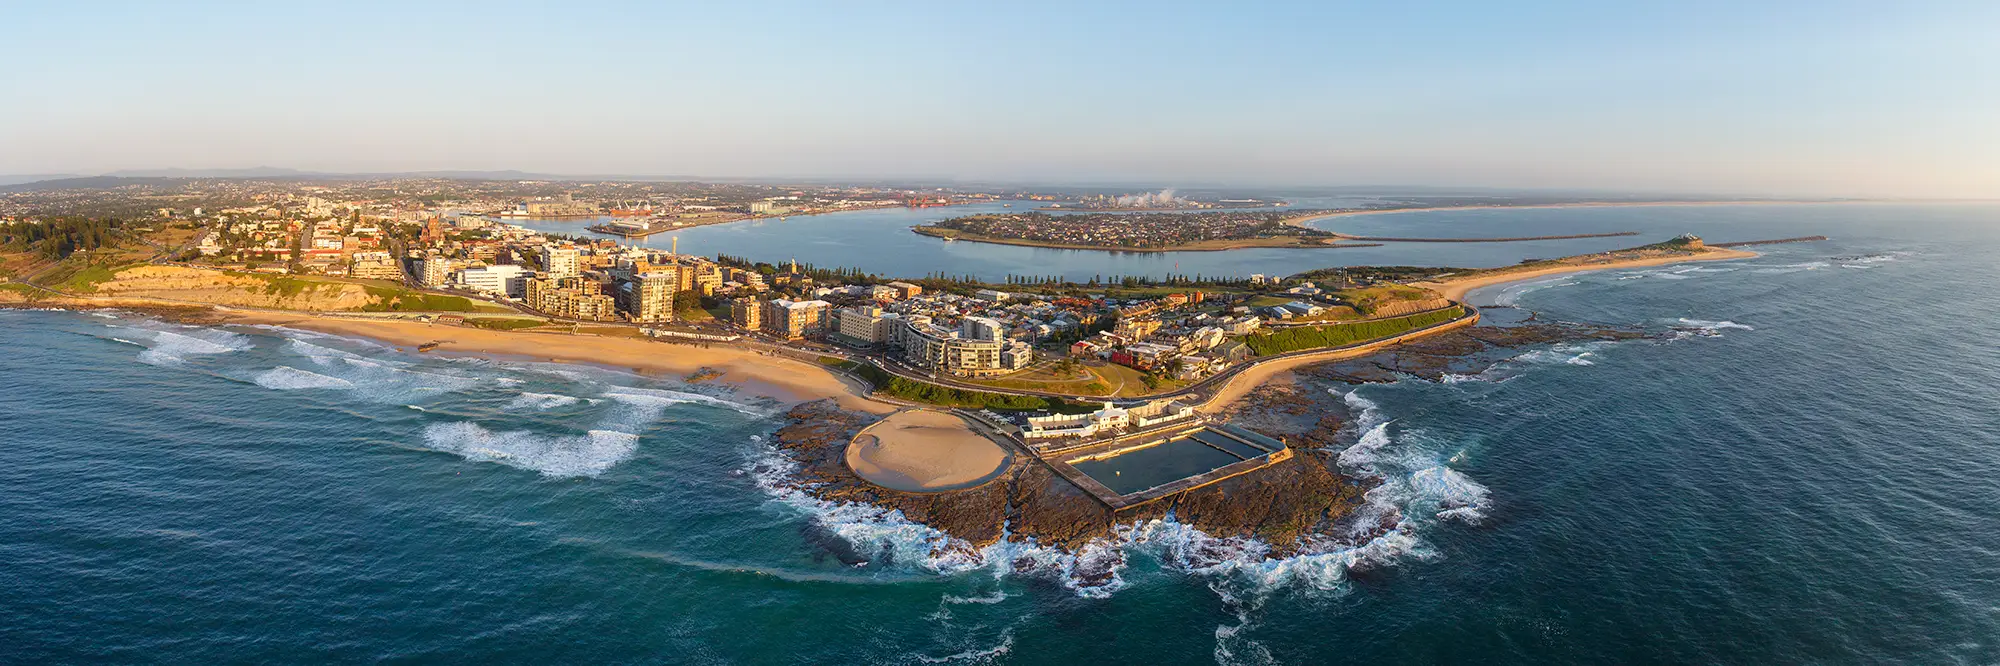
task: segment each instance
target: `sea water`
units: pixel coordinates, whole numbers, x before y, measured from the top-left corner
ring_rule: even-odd
[[[815,500],[802,493],[768,445],[783,406],[715,386],[577,365],[435,357],[361,340],[276,328],[177,325],[132,314],[0,310],[0,662],[377,661],[756,663],[1392,663],[1815,662],[1992,663],[2000,657],[2000,361],[1991,326],[2000,310],[2000,206],[1771,207],[1478,212],[1476,219],[1501,226],[1511,217],[1547,233],[1688,228],[1716,240],[1827,234],[1832,242],[1761,247],[1758,259],[1585,273],[1485,290],[1474,301],[1534,309],[1542,318],[1644,328],[1651,340],[1533,347],[1478,375],[1357,387],[1317,383],[1350,418],[1334,456],[1345,472],[1379,480],[1364,510],[1396,527],[1372,539],[1270,561],[1256,540],[1213,538],[1169,521],[1134,524],[1076,557],[1025,543],[972,552],[890,511]],[[1406,213],[1368,222],[1413,232],[1481,234],[1460,214]],[[1079,570],[1112,570],[1110,585],[1077,580]]]

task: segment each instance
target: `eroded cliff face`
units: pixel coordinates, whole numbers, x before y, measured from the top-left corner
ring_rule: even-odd
[[[358,310],[377,301],[361,285],[329,282],[311,282],[295,279],[257,277],[175,266],[148,266],[129,268],[118,272],[113,279],[96,285],[95,295],[109,297],[142,297],[230,306],[319,311],[341,311]]]

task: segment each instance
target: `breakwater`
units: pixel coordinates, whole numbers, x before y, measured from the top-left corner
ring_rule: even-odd
[[[1745,241],[1722,243],[1708,243],[1708,247],[1722,247],[1727,248],[1778,244],[1823,241],[1830,240],[1827,236],[1821,235],[1764,240]]]

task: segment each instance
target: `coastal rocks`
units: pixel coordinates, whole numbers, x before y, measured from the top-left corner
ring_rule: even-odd
[[[852,502],[901,511],[908,519],[936,528],[979,548],[999,541],[1009,505],[1008,484],[1003,481],[961,491],[934,493],[911,493],[883,489],[854,474],[844,462],[846,448],[853,435],[878,417],[840,409],[831,401],[819,401],[798,405],[787,414],[790,423],[775,433],[776,447],[800,466],[797,480],[810,494],[822,500]]]
[[[797,406],[788,415],[790,423],[775,433],[776,447],[800,466],[795,480],[803,491],[823,501],[858,503],[902,512],[903,517],[949,534],[975,550],[1009,539],[1055,549],[1101,565],[1092,570],[1111,577],[1124,556],[1105,546],[1120,540],[1119,526],[1166,518],[1215,537],[1256,539],[1269,545],[1269,556],[1286,557],[1336,532],[1336,524],[1360,506],[1371,483],[1337,473],[1324,453],[1305,453],[1275,465],[1115,514],[1110,509],[1038,461],[1023,455],[996,481],[968,490],[927,493],[892,491],[867,482],[845,467],[843,455],[849,439],[875,417],[839,409],[828,400]],[[1308,443],[1330,442],[1341,421],[1323,416],[1327,405],[1311,405],[1304,395],[1272,391],[1269,404],[1240,412],[1238,419],[1279,419],[1266,413],[1299,410],[1274,431]],[[839,558],[880,559],[845,546],[828,550]],[[1036,562],[1011,563],[1016,570],[1036,569]]]
[[[1354,359],[1310,366],[1295,371],[1310,377],[1350,384],[1393,382],[1402,377],[1415,377],[1431,381],[1443,381],[1450,377],[1476,374],[1516,356],[1515,350],[1526,346],[1589,342],[1611,342],[1655,337],[1642,331],[1563,323],[1530,322],[1511,326],[1473,326],[1449,331],[1393,347],[1378,353]]]

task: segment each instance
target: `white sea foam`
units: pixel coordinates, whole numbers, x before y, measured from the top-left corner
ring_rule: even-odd
[[[349,352],[316,344],[297,338],[288,338],[285,347],[286,351],[313,359],[316,363],[330,364],[341,359],[359,359],[359,355]]]
[[[280,390],[330,389],[341,390],[352,389],[356,386],[347,380],[285,366],[280,366],[255,376],[254,383],[269,389]]]
[[[186,361],[189,356],[225,354],[252,348],[253,344],[245,336],[220,330],[194,327],[158,328],[141,326],[128,329],[142,332],[151,338],[150,342],[138,343],[148,348],[137,356],[140,361],[155,365],[177,365]]]
[[[1831,265],[1825,261],[1802,262],[1804,263],[1769,266],[1752,270],[1753,273],[1766,274],[1782,274],[1821,269]]]
[[[1013,630],[1009,628],[1002,632],[1000,641],[997,645],[986,648],[973,648],[940,657],[933,657],[921,654],[915,655],[918,660],[924,663],[990,663],[1010,652],[1013,644]]]
[[[1011,597],[1004,591],[997,590],[989,595],[974,597],[967,597],[946,594],[942,597],[942,603],[952,605],[973,604],[990,605],[1002,602]]]
[[[347,382],[357,388],[356,394],[364,399],[387,403],[402,403],[436,393],[470,390],[488,382],[480,377],[418,370],[418,364],[381,356],[372,356],[322,345],[299,338],[288,338],[284,351],[309,359],[319,374]]]
[[[523,392],[504,408],[510,411],[539,411],[578,404],[582,399],[576,397],[564,395],[529,392]]]
[[[472,422],[432,423],[424,428],[425,448],[459,455],[469,460],[498,462],[509,466],[536,471],[551,477],[594,477],[630,457],[637,449],[639,435],[609,430],[591,430],[583,435],[551,435],[522,430],[494,432]]]
[[[1533,292],[1553,287],[1570,286],[1579,283],[1564,277],[1539,281],[1523,283],[1503,288],[1501,292],[1494,297],[1493,304],[1497,306],[1517,306],[1520,296]]]
[[[1679,318],[1676,323],[1672,338],[1678,340],[1693,337],[1721,337],[1724,330],[1733,330],[1754,331],[1753,327],[1731,321],[1713,321],[1684,318]]]
[[[763,412],[744,404],[702,394],[664,389],[653,389],[623,386],[614,386],[603,395],[607,398],[628,404],[640,406],[667,406],[675,404],[696,403],[722,407],[753,415],[763,415]]]

